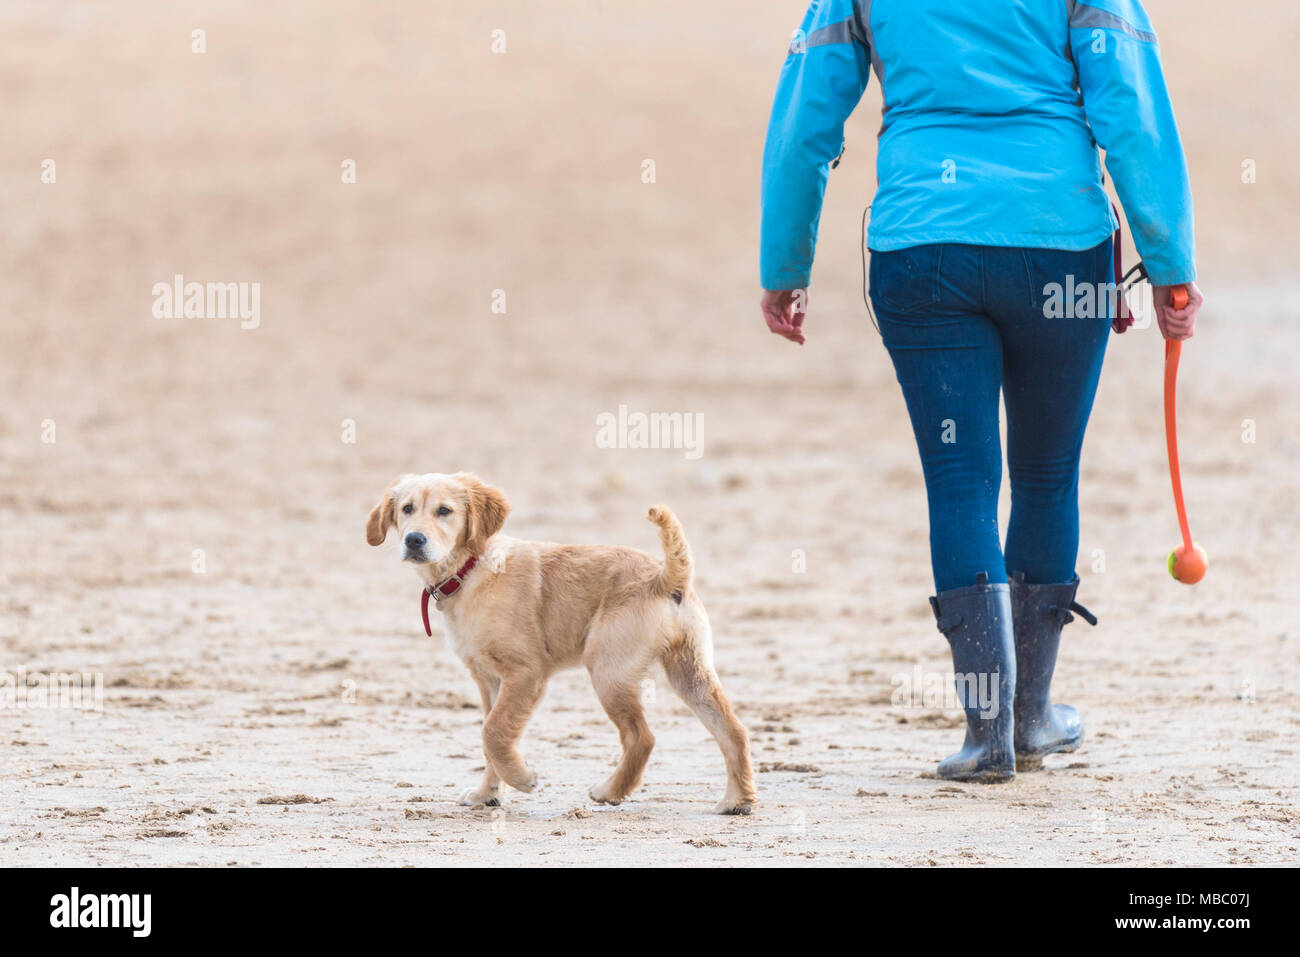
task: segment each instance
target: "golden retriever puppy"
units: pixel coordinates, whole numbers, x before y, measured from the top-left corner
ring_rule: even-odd
[[[366,540],[377,547],[396,526],[403,561],[411,563],[440,612],[446,641],[478,684],[485,716],[482,738],[487,767],[481,785],[463,794],[461,803],[499,805],[501,781],[524,793],[534,790],[538,777],[518,751],[518,741],[552,674],[563,668],[586,667],[601,704],[619,732],[623,756],[613,775],[589,791],[593,801],[617,805],[639,786],[654,743],[641,703],[641,681],[654,664],[661,664],[670,684],[718,742],[725,762],[728,787],[716,813],[749,814],[755,801],[747,731],[736,717],[713,669],[710,627],[704,608],[692,589],[693,556],[674,513],[661,505],[650,509],[648,518],[659,528],[664,560],[631,548],[527,542],[499,535],[510,506],[501,491],[464,472],[401,476],[368,514]]]

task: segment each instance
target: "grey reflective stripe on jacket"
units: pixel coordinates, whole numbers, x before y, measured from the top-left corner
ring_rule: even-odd
[[[1069,24],[1072,29],[1086,29],[1091,28],[1110,29],[1120,31],[1140,41],[1152,43],[1158,42],[1154,33],[1141,30],[1121,17],[1117,15],[1085,3],[1081,4],[1074,0],[1066,0],[1069,14]]]
[[[856,43],[866,49],[870,55],[873,71],[883,87],[883,71],[882,64],[872,41],[870,23],[870,12],[872,0],[854,0],[853,6],[855,13],[853,17],[821,28],[808,35],[803,45],[806,50],[818,46],[839,43]]]
[[[865,47],[867,43],[866,38],[859,29],[859,25],[853,17],[843,21],[820,28],[809,34],[804,45],[808,48],[830,44],[855,42]]]
[[[881,85],[883,95],[884,86],[883,67],[882,62],[878,54],[872,33],[870,17],[873,0],[853,0],[859,28],[864,37],[871,60],[873,71],[878,81]],[[887,101],[882,108],[882,114],[888,108]]]

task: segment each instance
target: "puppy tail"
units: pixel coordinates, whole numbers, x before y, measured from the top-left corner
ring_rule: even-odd
[[[693,572],[693,560],[690,547],[681,524],[671,510],[661,504],[649,509],[648,519],[658,526],[664,554],[664,568],[659,577],[659,585],[664,595],[673,597],[679,602],[690,586]]]

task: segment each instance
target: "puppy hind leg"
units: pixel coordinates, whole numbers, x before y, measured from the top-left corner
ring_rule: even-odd
[[[665,655],[662,662],[670,684],[716,740],[724,758],[727,774],[727,786],[724,798],[714,809],[717,814],[750,814],[756,801],[747,732],[734,713],[714,670],[697,652],[690,641],[673,646]]]
[[[655,740],[645,719],[640,697],[640,684],[603,678],[592,672],[593,683],[604,710],[618,729],[622,748],[622,757],[614,773],[603,783],[591,788],[589,795],[594,802],[617,805],[639,786]]]

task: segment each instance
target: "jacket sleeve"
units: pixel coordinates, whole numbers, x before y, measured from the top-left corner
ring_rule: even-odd
[[[1097,143],[1106,151],[1106,164],[1130,224],[1136,245],[1154,285],[1175,285],[1196,279],[1193,204],[1186,162],[1165,81],[1156,35],[1140,0],[1080,0],[1070,5],[1070,43],[1087,118]]]
[[[870,68],[869,51],[856,0],[813,0],[792,41],[780,75],[767,133],[762,166],[762,209],[760,277],[764,289],[783,290],[806,288],[809,283],[829,165],[843,150],[845,122],[859,101],[867,85]]]

